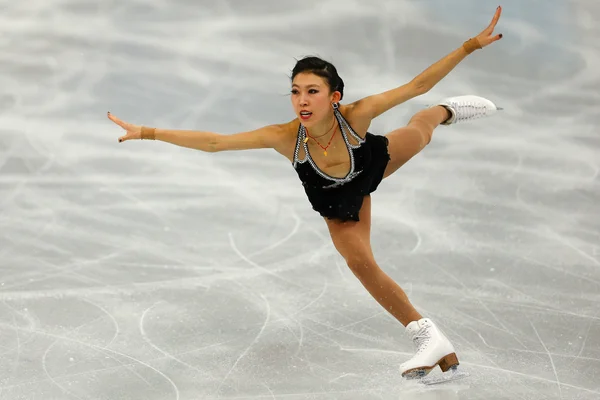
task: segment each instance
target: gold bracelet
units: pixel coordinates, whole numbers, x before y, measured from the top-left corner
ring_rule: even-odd
[[[476,50],[482,48],[477,38],[471,38],[463,43],[463,47],[467,53],[468,54],[470,54]]]
[[[143,126],[141,128],[141,139],[144,140],[155,140],[155,134],[156,128],[151,128]]]

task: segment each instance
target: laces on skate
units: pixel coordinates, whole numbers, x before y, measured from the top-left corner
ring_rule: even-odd
[[[486,108],[484,105],[480,105],[469,103],[464,104],[459,104],[455,106],[457,111],[456,122],[462,122],[482,117],[486,113]]]
[[[460,122],[464,122],[492,115],[494,113],[499,109],[495,104],[489,100],[477,96],[467,95],[448,98],[438,104],[448,108],[453,117],[442,123],[444,125],[448,125]]]

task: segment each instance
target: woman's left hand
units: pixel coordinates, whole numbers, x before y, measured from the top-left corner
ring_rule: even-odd
[[[476,38],[481,46],[482,48],[487,46],[492,43],[501,39],[503,35],[499,34],[493,35],[496,25],[501,15],[502,9],[500,5],[496,11],[492,20],[488,27],[481,32]]]

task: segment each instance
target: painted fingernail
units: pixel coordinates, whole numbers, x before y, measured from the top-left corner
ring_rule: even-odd
[[[499,37],[502,38],[503,36],[503,34],[499,34]]]
[[[122,139],[118,139],[119,142],[122,142]]]

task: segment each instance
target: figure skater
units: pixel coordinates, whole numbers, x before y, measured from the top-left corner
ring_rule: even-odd
[[[271,148],[287,158],[296,170],[312,208],[325,219],[334,246],[354,274],[374,299],[404,326],[406,333],[415,344],[416,354],[400,366],[401,375],[408,378],[423,377],[438,365],[443,372],[456,368],[459,362],[453,345],[431,319],[423,317],[413,306],[402,289],[378,265],[372,252],[370,240],[371,218],[371,195],[383,179],[389,176],[424,148],[431,140],[434,129],[440,124],[448,125],[493,114],[498,109],[490,100],[475,96],[462,96],[443,99],[438,105],[419,111],[411,118],[406,126],[384,135],[374,135],[368,131],[371,121],[388,110],[406,101],[429,91],[471,53],[502,39],[502,34],[493,35],[502,10],[499,6],[490,24],[478,35],[466,41],[458,48],[423,71],[410,82],[385,92],[368,96],[350,104],[339,104],[343,96],[344,84],[333,65],[317,57],[307,57],[297,61],[291,75],[291,101],[296,118],[286,123],[270,125],[255,130],[233,134],[223,134],[201,131],[152,128],[124,122],[109,112],[108,117],[127,132],[118,142],[139,139],[158,140],[176,145],[208,152]]]

